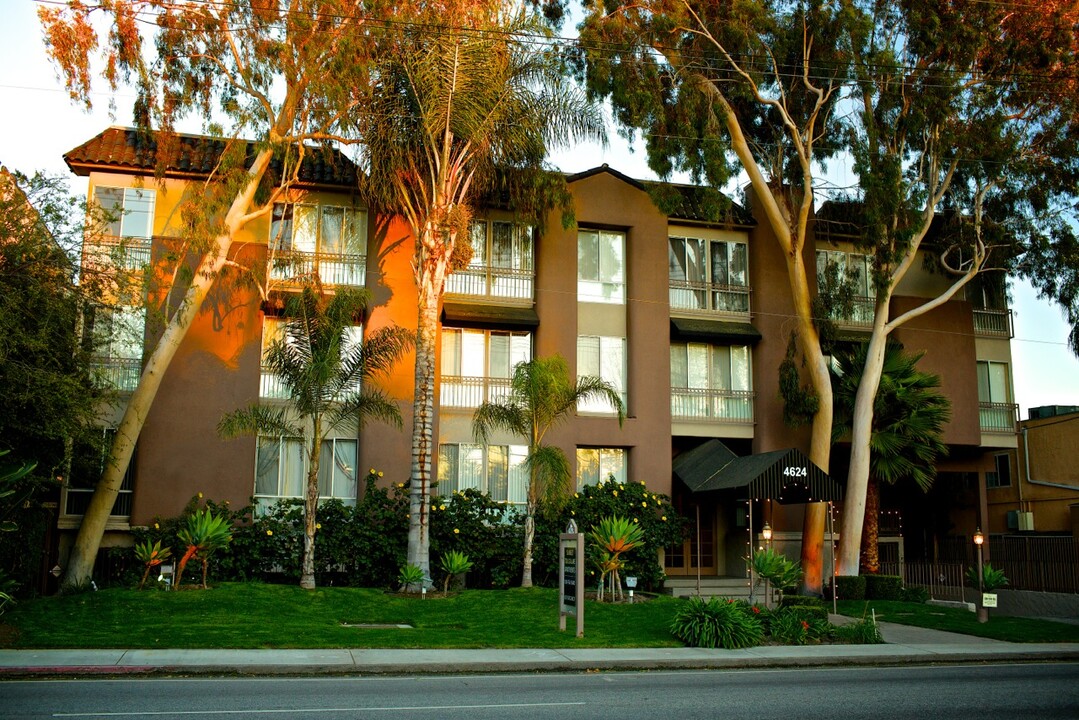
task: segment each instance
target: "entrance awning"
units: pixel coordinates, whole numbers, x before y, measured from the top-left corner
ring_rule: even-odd
[[[719,440],[712,439],[676,458],[672,470],[693,494],[745,488],[750,498],[768,498],[783,503],[801,503],[817,501],[833,501],[841,499],[844,489],[798,449],[791,448],[742,457],[737,456]]]

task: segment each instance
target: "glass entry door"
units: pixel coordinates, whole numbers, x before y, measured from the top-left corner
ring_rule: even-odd
[[[666,573],[671,576],[697,575],[698,571],[703,575],[715,575],[717,571],[716,554],[716,510],[714,502],[703,502],[682,498],[679,509],[682,515],[689,519],[686,530],[686,538],[682,544],[668,547],[665,552],[665,565]]]

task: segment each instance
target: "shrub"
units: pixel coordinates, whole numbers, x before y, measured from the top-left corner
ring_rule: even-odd
[[[824,602],[822,598],[813,596],[793,594],[785,594],[779,603],[780,607],[796,606],[801,607],[823,607]]]
[[[919,586],[914,586],[910,587],[903,587],[901,591],[900,599],[905,602],[924,604],[929,600],[929,593],[926,588]]]
[[[424,573],[420,566],[412,564],[404,564],[400,570],[397,579],[401,590],[406,591],[411,587],[421,586],[425,579]]]
[[[699,597],[692,597],[678,609],[671,626],[671,633],[688,646],[711,648],[739,649],[759,645],[763,637],[763,629],[760,621],[747,604],[727,599],[713,598],[706,602]]]
[[[202,579],[201,586],[204,590],[207,586],[208,561],[215,551],[228,545],[232,539],[232,531],[227,517],[215,515],[207,508],[188,516],[185,526],[178,531],[177,536],[183,544],[187,545],[186,551],[178,563],[176,574],[176,588],[180,587],[185,566],[190,559],[198,559],[202,566]]]
[[[989,593],[1008,584],[1009,581],[1002,570],[994,568],[988,562],[983,565],[981,586],[984,592]],[[976,566],[967,569],[966,578],[969,584],[976,590],[979,586],[979,580]]]
[[[833,587],[837,589],[839,599],[848,600],[861,600],[865,599],[866,589],[866,583],[865,576],[835,576]]]
[[[523,551],[523,516],[516,510],[493,500],[487,495],[474,488],[452,493],[449,497],[435,496],[431,502],[431,554],[444,554],[451,551],[467,552],[473,565],[468,574],[471,587],[506,587],[520,583]]]
[[[879,628],[872,618],[864,618],[845,625],[835,626],[832,630],[832,638],[839,642],[850,644],[882,644],[884,641],[880,633]]]
[[[454,577],[461,577],[471,569],[473,565],[468,556],[462,552],[454,551],[449,551],[441,556],[440,567],[445,575],[443,589],[444,587],[444,595],[448,594],[449,585]]]
[[[885,575],[869,574],[864,576],[865,584],[865,599],[892,600],[900,600],[902,589],[902,577],[891,575]]]

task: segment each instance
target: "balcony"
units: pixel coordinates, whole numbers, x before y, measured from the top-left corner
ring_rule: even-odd
[[[455,271],[447,278],[445,290],[448,295],[456,295],[474,298],[485,298],[526,302],[532,302],[534,295],[534,275],[531,270],[485,267],[468,267]]]
[[[281,400],[289,398],[289,394],[287,389],[279,376],[263,365],[260,374],[260,385],[259,398],[264,399]]]
[[[142,368],[140,359],[111,357],[98,357],[93,359],[93,364],[102,380],[106,385],[120,392],[133,392],[138,384]]]
[[[669,280],[669,301],[672,310],[748,317],[750,312],[750,295],[751,289],[747,286],[737,286],[678,280]]]
[[[981,431],[987,433],[1015,434],[1019,416],[1017,404],[1009,403],[979,402],[979,418]]]
[[[871,328],[874,322],[875,308],[875,298],[864,296],[855,296],[849,314],[843,315],[835,311],[831,312],[831,318],[836,324],[846,327]]]
[[[1010,338],[1014,338],[1014,333],[1012,321],[1012,313],[1011,309],[1000,310],[994,309],[974,308],[973,313],[973,321],[975,334],[979,336]]]
[[[510,391],[510,379],[466,376],[455,376],[443,375],[440,380],[440,406],[444,408],[477,408],[484,402],[498,402],[506,398]]]
[[[673,419],[682,420],[749,424],[753,423],[753,406],[755,391],[743,391],[685,388],[671,388],[671,410]]]
[[[97,236],[86,240],[84,244],[84,261],[87,266],[117,268],[129,271],[140,271],[151,262],[152,239],[146,238],[111,236]]]
[[[364,286],[366,278],[366,256],[361,254],[350,254],[294,252],[275,256],[270,259],[268,273],[270,281],[285,287],[300,287],[306,279],[317,275],[324,286]]]

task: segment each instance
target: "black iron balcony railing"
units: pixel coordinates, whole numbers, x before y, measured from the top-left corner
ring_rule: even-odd
[[[681,388],[671,388],[671,410],[673,419],[683,420],[736,423],[752,423],[754,419],[753,408],[755,392],[711,389]]]
[[[101,378],[106,385],[120,392],[132,392],[137,387],[142,368],[140,359],[129,358],[107,357],[100,356],[93,359],[93,365],[97,370]]]
[[[1017,432],[1018,417],[1018,404],[1010,403],[979,402],[979,418],[981,431],[988,433],[1000,433],[1013,434]]]
[[[150,264],[151,256],[152,238],[108,236],[97,236],[84,240],[84,263],[90,266],[103,266],[119,268],[131,271],[138,271]]]
[[[350,254],[292,252],[285,254],[275,254],[269,262],[269,278],[286,287],[300,285],[304,279],[317,275],[324,286],[364,286],[366,277],[366,255]]]
[[[455,271],[446,279],[446,294],[458,295],[481,298],[496,298],[514,300],[531,301],[534,297],[534,273],[530,270],[520,270],[486,266],[482,267],[468,267]]]
[[[672,309],[744,316],[748,316],[750,312],[750,290],[749,286],[713,284],[715,283],[669,280],[669,301]]]
[[[443,375],[440,380],[440,406],[446,408],[477,408],[484,402],[497,402],[507,397],[510,390],[510,378],[497,378]]]
[[[980,336],[1001,337],[1010,338],[1014,337],[1014,333],[1012,321],[1012,311],[1008,309],[1003,310],[977,308],[973,309],[973,319],[975,334]]]
[[[849,313],[843,314],[833,311],[830,316],[834,322],[841,326],[871,328],[874,322],[875,304],[875,297],[857,296],[853,298],[853,303]]]

